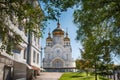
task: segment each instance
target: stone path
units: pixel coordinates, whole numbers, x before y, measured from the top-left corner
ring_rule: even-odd
[[[40,76],[39,77],[38,75],[36,80],[58,80],[61,76],[63,73],[59,72],[41,72]]]

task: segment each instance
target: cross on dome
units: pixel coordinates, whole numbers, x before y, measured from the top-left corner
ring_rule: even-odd
[[[59,20],[58,18],[57,27],[58,28],[60,28],[60,25]]]
[[[57,28],[53,30],[52,34],[53,32],[53,35],[57,35],[55,36],[60,35],[64,35],[64,31],[63,31],[60,26],[59,19],[57,23]]]

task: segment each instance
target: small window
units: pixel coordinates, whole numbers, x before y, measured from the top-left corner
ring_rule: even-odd
[[[17,27],[19,28],[19,30],[23,31],[24,30],[22,26]]]
[[[34,33],[34,40],[36,43],[36,35]]]
[[[39,64],[39,52],[37,55],[37,64]]]
[[[27,57],[27,47],[26,49],[25,47],[24,52],[23,58],[26,59]]]
[[[38,39],[38,46],[39,44],[39,37]]]
[[[51,46],[51,44],[52,43],[48,42],[48,46]]]
[[[21,53],[21,49],[19,48],[14,48],[13,53],[16,53],[20,54]]]
[[[25,35],[27,38],[28,34],[28,31],[25,31]]]
[[[50,59],[50,54],[48,54],[48,59]]]
[[[68,61],[69,56],[68,53],[66,56],[66,57]]]
[[[34,50],[33,53],[33,62],[35,63],[36,52]]]
[[[2,36],[0,34],[0,42],[2,42]]]
[[[58,55],[60,52],[60,50],[57,50]]]

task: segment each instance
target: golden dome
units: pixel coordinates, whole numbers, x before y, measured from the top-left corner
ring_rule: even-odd
[[[67,36],[66,38],[65,36],[64,41],[70,41],[70,40]]]
[[[64,41],[70,41],[70,37],[69,39],[68,34],[66,31],[66,38],[65,36]]]
[[[45,40],[48,41],[52,41],[51,35],[49,31],[48,35],[49,35],[47,39]]]
[[[49,37],[45,40],[48,41],[52,41],[52,39],[53,38]]]
[[[53,35],[64,35],[64,31],[60,28],[60,23],[58,21],[57,26],[57,28],[53,30],[52,34],[53,32]]]

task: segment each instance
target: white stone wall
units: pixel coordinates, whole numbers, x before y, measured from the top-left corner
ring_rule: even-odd
[[[54,36],[53,39],[53,45],[59,44],[62,45],[64,44],[64,36]]]
[[[45,55],[44,60],[45,60],[44,65],[45,69],[47,67],[52,67],[52,63],[55,59],[59,58],[64,62],[64,66],[62,67],[73,67],[74,66],[72,56],[71,46],[70,45],[66,47],[64,47],[64,39],[62,38],[56,39],[59,37],[54,37],[53,39],[53,43],[55,43],[51,46],[53,47],[46,46],[45,49],[45,53],[44,57]]]
[[[22,37],[23,42],[26,42],[24,43],[20,43],[20,45],[16,45],[17,49],[19,46],[20,51],[19,55],[18,53],[14,53],[13,51],[13,55],[8,55],[5,51],[1,53],[2,55],[7,57],[11,59],[19,62],[23,62],[26,63],[26,59],[24,59],[23,55],[24,57],[24,49],[27,48],[27,36],[25,36],[24,30],[20,30],[18,27],[18,23],[16,21],[16,24],[13,24],[10,20],[9,16],[7,17],[6,18],[6,22],[5,20],[6,25],[8,25],[10,29],[12,29],[14,32]],[[13,33],[11,31],[10,35],[12,36]],[[17,20],[17,17],[15,17],[15,20]],[[14,16],[14,15],[13,14],[13,16]],[[4,53],[4,54],[3,55],[3,53]]]
[[[6,24],[10,26],[8,27],[14,31],[14,32],[22,37],[23,41],[24,42],[26,43],[20,43],[20,45],[15,48],[19,48],[20,52],[19,54],[14,52],[13,55],[13,60],[17,61],[18,62],[26,63],[26,59],[24,59],[24,51],[27,47],[28,41],[28,37],[25,35],[24,30],[25,29],[20,30],[18,27],[18,23],[14,24],[9,20],[9,17],[7,17],[6,20]],[[37,38],[34,34],[33,32],[32,34],[32,41],[31,52],[31,56],[30,54],[31,58],[31,62],[30,61],[31,64],[36,66],[39,67],[40,67],[40,59],[41,61],[40,56],[40,43],[39,38]],[[37,60],[36,61],[36,63],[34,63],[32,62],[33,60],[33,56],[32,58],[33,54],[33,49],[36,53],[36,56],[38,53],[39,57],[39,63],[37,63]],[[2,55],[7,56],[7,54],[4,54]],[[36,57],[35,59],[37,59],[37,56]],[[9,56],[11,56],[10,54]],[[17,17],[16,18],[17,20]],[[27,52],[26,53],[27,55]]]
[[[32,47],[31,48],[31,52],[30,56],[31,56],[30,64],[37,67],[40,67],[40,59],[41,61],[40,56],[40,50],[39,52],[36,48]],[[39,58],[39,63],[38,60],[38,56]],[[35,55],[34,57],[34,53],[35,51]],[[34,61],[35,58],[35,63]]]
[[[36,37],[36,36],[33,32],[32,35],[32,45],[36,47],[38,49],[40,49],[40,38]]]
[[[31,47],[30,45],[31,48],[30,53],[31,51],[30,56],[30,64],[33,66],[40,68],[40,64],[41,66],[40,62],[41,58],[40,47],[40,39],[33,33],[32,32],[31,41]],[[38,60],[39,60],[39,61],[38,62]]]
[[[24,56],[26,53],[26,57],[27,55],[27,51],[25,54],[24,54],[26,47],[27,49],[28,42],[28,38],[25,34],[24,31],[24,27],[23,29],[19,29],[17,17],[13,15],[14,19],[14,20],[15,21],[11,22],[9,17],[10,16],[6,17],[6,21],[5,22],[7,26],[9,26],[10,29],[14,31],[12,32],[14,32],[22,37],[23,42],[20,43],[20,45],[17,45],[15,46],[17,50],[19,47],[19,53],[15,52],[16,51],[12,52],[13,54],[14,55],[9,55],[3,50],[2,52],[0,49],[0,53],[2,56],[6,56],[4,57],[14,61],[20,65],[20,63],[23,63],[24,65],[23,70],[24,68],[26,73],[26,66],[27,60],[26,62],[27,57],[26,58],[24,58]],[[31,54],[30,61],[31,65],[36,66],[40,68],[40,59],[41,61],[40,56],[40,45],[39,40],[36,36],[35,40],[36,38],[36,41],[32,40],[31,53],[29,54]],[[33,52],[32,51],[35,50],[36,52],[35,63],[32,62],[32,57],[33,59],[32,55],[33,57]],[[34,5],[36,7],[35,5],[39,3],[35,2]],[[39,62],[37,62],[37,58],[39,58]],[[1,39],[0,41],[0,47],[1,45]],[[3,76],[2,74],[0,77],[1,80],[1,76]],[[17,66],[13,67],[16,68],[16,67]],[[1,71],[0,75],[2,73]],[[1,62],[0,64],[1,66]],[[11,34],[12,36],[12,33]]]

